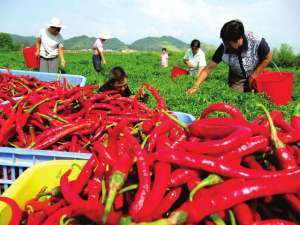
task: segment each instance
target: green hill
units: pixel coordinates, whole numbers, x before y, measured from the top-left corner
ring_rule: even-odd
[[[64,43],[66,49],[78,50],[83,49],[91,49],[93,44],[96,40],[96,38],[94,37],[89,37],[84,35],[82,36],[75,37],[65,40]],[[117,50],[121,50],[127,48],[126,44],[116,38],[110,38],[112,39],[108,39],[104,44],[104,49]]]
[[[188,44],[178,39],[171,36],[163,36],[161,37],[148,37],[137,40],[131,44],[127,45],[123,42],[117,38],[112,38],[107,40],[104,44],[104,49],[109,50],[116,50],[131,49],[141,51],[160,51],[164,47],[168,49],[168,51],[182,51],[188,48],[189,46]],[[67,39],[65,39],[64,42],[65,49],[75,50],[90,49],[92,48],[92,46],[96,39],[95,37],[89,37],[85,35],[74,37]],[[18,48],[26,46],[33,46],[37,37],[31,36],[25,36],[10,34],[12,38],[14,45]],[[211,51],[216,48],[210,44],[203,43],[202,48],[206,51]]]
[[[85,35],[81,35],[83,36],[79,36],[64,40],[64,45],[65,49],[79,50],[80,49],[88,49],[92,48],[93,43],[95,42],[96,38],[92,37],[89,37]]]
[[[10,34],[11,37],[13,41],[14,45],[20,45],[21,47],[28,46],[33,46],[35,44],[36,38],[37,37],[31,36],[24,36],[12,34]]]
[[[159,51],[164,47],[168,49],[168,51],[181,51],[188,48],[188,45],[184,42],[180,40],[170,36],[163,36],[161,37],[148,37],[140,39],[132,43],[129,47],[131,49],[146,51]]]
[[[125,43],[121,41],[117,38],[113,38],[106,40],[104,44],[104,49],[117,50],[127,49],[128,47]]]

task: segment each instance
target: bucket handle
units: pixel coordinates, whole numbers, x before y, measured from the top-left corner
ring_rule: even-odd
[[[281,75],[282,75],[281,72],[275,62],[272,60],[271,62],[275,67],[280,74]]]

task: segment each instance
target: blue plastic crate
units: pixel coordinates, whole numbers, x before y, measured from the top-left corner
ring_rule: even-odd
[[[84,159],[86,160],[90,158],[91,154],[87,153],[77,153],[65,152],[42,150],[21,149],[5,147],[0,147],[0,194],[10,186],[17,177],[23,173],[26,169],[35,164],[47,161],[60,159],[61,160]]]
[[[187,124],[191,124],[195,119],[196,118],[192,115],[187,113],[181,112],[172,111],[172,115],[173,114],[181,121]]]
[[[66,78],[69,84],[76,85],[85,86],[86,81],[86,77],[85,77],[81,75],[63,74],[50,73],[40,72],[26,71],[20,70],[9,70],[13,75],[19,76],[26,75],[37,78],[38,79],[42,81],[55,81],[59,78],[62,83],[63,81],[63,79]],[[0,69],[0,74],[3,73],[8,73],[8,71],[7,69]]]

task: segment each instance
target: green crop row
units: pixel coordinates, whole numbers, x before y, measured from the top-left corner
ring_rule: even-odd
[[[294,107],[300,99],[300,69],[291,67],[287,68],[280,68],[281,71],[289,71],[294,72],[295,76],[293,99],[289,105],[279,107],[269,102],[265,96],[255,93],[240,93],[234,92],[227,86],[227,77],[228,69],[226,65],[220,64],[214,72],[207,79],[196,94],[190,97],[185,94],[186,89],[190,87],[195,79],[195,76],[182,76],[173,81],[170,76],[173,63],[183,67],[182,58],[182,54],[178,53],[171,53],[169,60],[169,68],[160,68],[160,58],[159,53],[143,53],[139,52],[133,53],[106,53],[108,64],[104,66],[103,71],[98,74],[94,71],[91,58],[91,53],[85,52],[78,53],[66,53],[67,66],[65,69],[68,74],[80,74],[87,77],[88,84],[103,84],[107,78],[112,67],[117,66],[123,66],[129,77],[129,85],[133,92],[137,90],[139,86],[142,82],[147,82],[153,85],[159,91],[166,101],[170,110],[187,112],[197,117],[202,110],[209,104],[217,102],[224,102],[235,105],[245,114],[248,119],[252,119],[262,112],[256,108],[256,103],[260,102],[264,104],[271,110],[280,110],[284,112],[286,119],[290,117]],[[22,56],[21,52],[0,52],[0,67],[8,67],[12,69],[27,69]],[[152,107],[155,107],[154,99],[150,99],[148,104]]]

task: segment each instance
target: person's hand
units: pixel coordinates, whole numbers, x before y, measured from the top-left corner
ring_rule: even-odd
[[[39,51],[36,51],[35,53],[35,57],[39,57]]]
[[[249,78],[249,87],[252,88],[253,88],[254,82],[258,75],[257,73],[253,73]]]
[[[194,86],[192,87],[186,91],[186,94],[189,96],[193,95],[198,89],[198,88]]]
[[[61,62],[61,66],[64,68],[66,65],[66,63],[64,59],[62,59]]]
[[[103,60],[103,64],[107,64],[107,62],[104,58]]]

